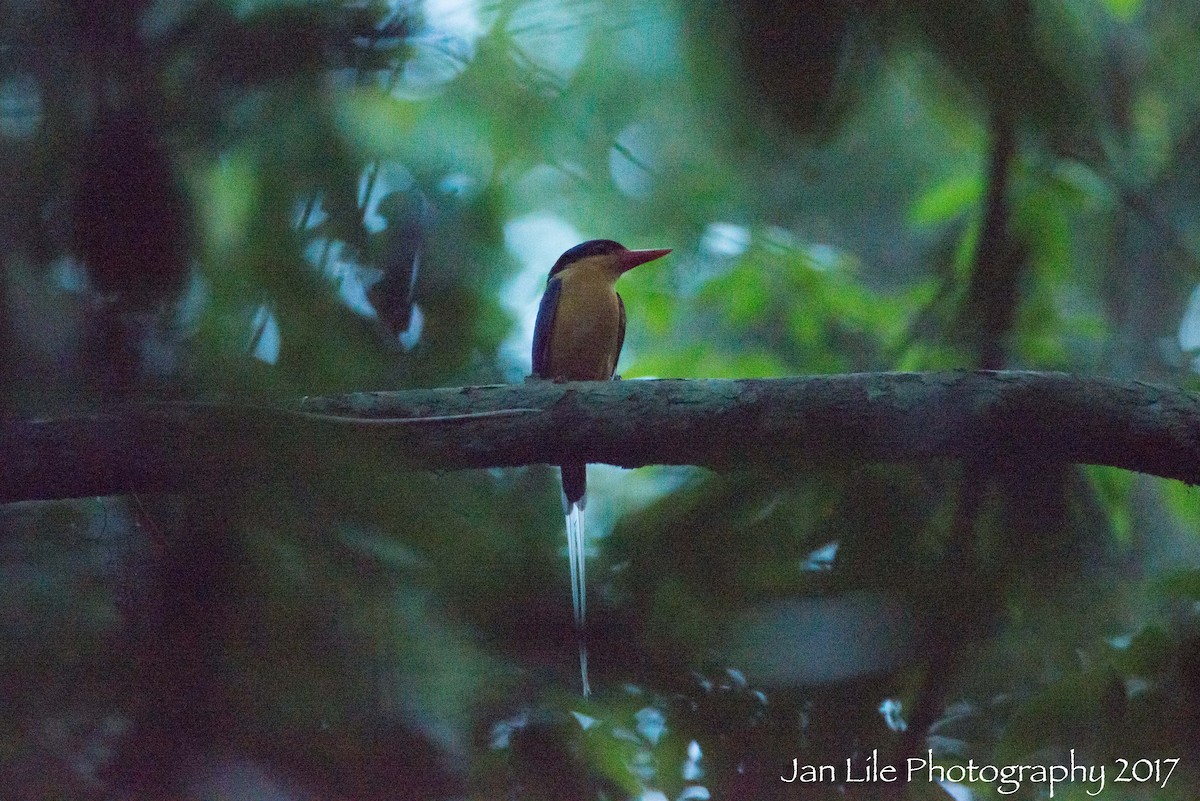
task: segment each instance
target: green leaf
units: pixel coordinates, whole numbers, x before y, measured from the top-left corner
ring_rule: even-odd
[[[976,172],[949,177],[928,190],[914,201],[909,213],[909,223],[919,226],[928,226],[954,218],[972,209],[981,201],[983,188],[981,176]]]
[[[1142,0],[1103,0],[1103,4],[1112,16],[1119,20],[1126,22],[1130,21],[1139,11],[1142,5]]]
[[[336,118],[344,136],[365,152],[374,154],[401,155],[403,145],[415,126],[418,114],[416,104],[401,101],[376,91],[362,89],[346,93],[338,98],[339,102],[336,111]]]
[[[1174,573],[1166,577],[1161,581],[1160,586],[1164,594],[1176,598],[1193,601],[1200,602],[1200,570],[1187,570]]]

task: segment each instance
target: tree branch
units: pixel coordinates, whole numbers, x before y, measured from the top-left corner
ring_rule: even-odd
[[[80,497],[133,492],[199,491],[272,476],[301,476],[325,463],[331,448],[353,454],[377,452],[399,467],[434,469],[486,468],[580,460],[635,467],[653,464],[695,464],[719,469],[742,466],[787,470],[813,464],[855,461],[892,462],[938,459],[1031,459],[1107,465],[1200,484],[1200,395],[1173,388],[1056,373],[980,372],[858,374],[757,380],[668,380],[509,385],[367,393],[304,400],[302,411],[219,404],[167,404],[65,418],[0,421],[0,501]]]

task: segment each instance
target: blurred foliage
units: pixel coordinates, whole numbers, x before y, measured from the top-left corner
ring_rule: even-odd
[[[756,377],[860,371],[971,368],[987,362],[1198,386],[1200,339],[1200,5],[1192,0],[756,1],[586,0],[57,0],[0,4],[1,403],[7,416],[44,416],[151,398],[236,398],[262,404],[323,392],[515,381],[528,372],[529,335],[545,272],[565,248],[598,236],[675,253],[621,280],[630,325],[620,373],[627,377]],[[0,510],[6,728],[0,735],[0,786],[8,798],[876,798],[888,787],[781,782],[794,764],[860,764],[876,748],[885,764],[932,749],[940,765],[1101,763],[1180,758],[1169,783],[1109,784],[1103,797],[1192,800],[1200,789],[1200,508],[1194,488],[1104,468],[1040,464],[847,466],[782,475],[593,468],[590,557],[592,699],[581,699],[555,470],[542,467],[442,475],[398,472],[383,453],[333,447],[285,456],[274,477],[212,497],[112,498],[8,506]],[[1043,798],[1029,783],[1012,796],[983,781],[970,787],[905,785],[909,798]],[[1054,797],[1090,798],[1078,783]]]

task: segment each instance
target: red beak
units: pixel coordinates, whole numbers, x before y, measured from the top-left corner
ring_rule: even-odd
[[[621,273],[623,273],[639,265],[655,260],[664,256],[671,252],[671,249],[652,249],[648,250],[627,250],[620,254]]]

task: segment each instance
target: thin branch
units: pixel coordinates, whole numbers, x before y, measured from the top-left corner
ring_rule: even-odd
[[[955,578],[949,590],[928,612],[923,664],[924,673],[917,687],[907,728],[899,744],[899,761],[904,761],[917,754],[943,710],[962,655],[961,640],[974,634],[962,625],[979,626],[987,619],[996,599],[981,589],[987,586],[979,577],[975,534],[984,499],[998,475],[986,452],[967,457],[960,484],[954,522],[938,569]],[[978,367],[996,371],[1006,367],[1008,339],[1020,300],[1018,287],[1027,262],[1009,233],[1012,210],[1008,196],[1013,163],[1017,154],[1016,123],[1006,103],[998,103],[993,112],[984,215],[974,258],[974,267],[966,301],[973,319],[971,328]],[[893,797],[901,800],[906,789],[896,784]]]
[[[993,142],[990,147],[983,220],[974,257],[974,264],[966,300],[967,322],[972,335],[978,365],[985,369],[1002,369],[1006,362],[1006,343],[1020,301],[1018,287],[1025,261],[1010,238],[1009,227],[1011,208],[1008,197],[1012,165],[1016,156],[1016,128],[1010,113],[1002,106],[993,113],[991,129]]]
[[[332,447],[343,453],[381,453],[399,469],[492,468],[569,461],[604,462],[626,467],[666,464],[794,470],[821,463],[1031,459],[1107,465],[1200,484],[1200,396],[1173,388],[1053,373],[983,372],[861,374],[754,380],[674,380],[523,384],[356,394],[305,400],[301,410],[210,403],[146,406],[59,419],[0,421],[0,501],[82,497],[135,492],[207,491],[273,475],[292,479],[319,468]],[[392,421],[348,426],[346,418]],[[412,418],[440,418],[419,424]]]

